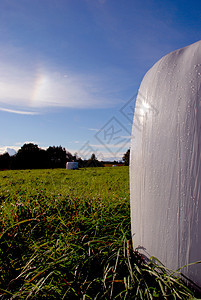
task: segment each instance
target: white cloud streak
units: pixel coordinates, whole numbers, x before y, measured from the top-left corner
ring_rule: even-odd
[[[92,128],[88,128],[88,130],[93,131],[99,132],[98,131],[101,129]]]
[[[37,112],[25,111],[20,110],[8,109],[0,107],[0,111],[2,111],[16,114],[29,115],[34,115],[39,114]]]

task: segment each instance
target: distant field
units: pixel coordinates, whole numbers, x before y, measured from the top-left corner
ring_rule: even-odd
[[[93,168],[74,170],[57,169],[53,170],[38,170],[0,171],[0,287],[1,299],[144,299],[163,298],[165,294],[171,295],[175,292],[183,299],[187,299],[190,292],[176,280],[171,281],[171,277],[165,277],[166,271],[157,267],[153,264],[145,265],[140,255],[132,251],[130,227],[129,188],[129,167],[118,167],[116,168]]]

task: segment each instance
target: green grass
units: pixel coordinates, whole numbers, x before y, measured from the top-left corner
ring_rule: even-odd
[[[145,263],[140,255],[132,250],[130,227],[129,192],[129,180],[128,167],[119,167],[117,168],[93,168],[77,170],[39,170],[5,171],[0,172],[0,299],[7,299],[190,299],[193,294],[178,278],[171,275],[168,270],[151,262]]]

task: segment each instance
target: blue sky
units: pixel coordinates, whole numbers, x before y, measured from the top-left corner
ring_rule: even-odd
[[[131,114],[135,96],[138,90],[141,80],[150,67],[163,56],[170,52],[200,40],[201,36],[201,2],[197,1],[120,0],[0,0],[0,7],[0,154],[9,149],[18,150],[25,142],[32,142],[38,144],[42,148],[61,145],[73,153],[77,152],[82,158],[86,158],[94,151],[100,160],[115,159],[119,160],[129,147],[132,123]]]

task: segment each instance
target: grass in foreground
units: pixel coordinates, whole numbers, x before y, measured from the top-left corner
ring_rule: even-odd
[[[171,276],[165,268],[157,266],[153,262],[145,263],[140,255],[133,251],[131,243],[129,202],[129,182],[128,167],[120,167],[118,168],[102,168],[73,171],[69,170],[46,170],[4,171],[0,173],[0,233],[0,287],[1,299],[158,299],[191,299],[192,293],[178,278]]]

